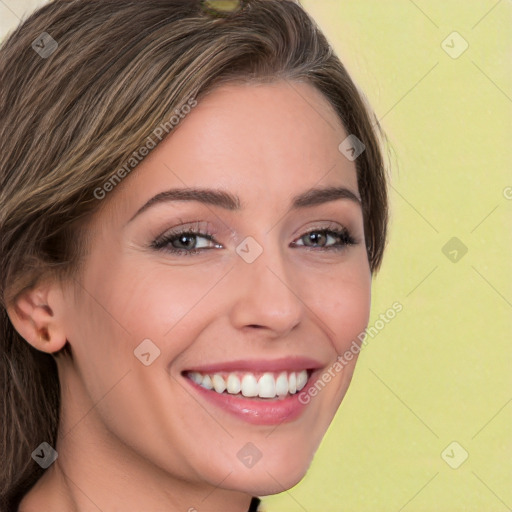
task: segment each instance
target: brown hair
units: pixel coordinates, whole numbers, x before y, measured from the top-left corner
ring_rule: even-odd
[[[372,273],[380,267],[386,239],[387,213],[386,173],[380,146],[381,129],[364,98],[316,25],[299,4],[291,0],[249,0],[242,3],[243,8],[228,15],[212,16],[212,6],[197,0],[87,0],[54,0],[34,12],[9,35],[0,48],[0,139],[2,143],[0,163],[0,267],[2,271],[0,282],[0,427],[1,435],[0,500],[11,510],[43,473],[30,455],[43,440],[55,446],[59,418],[60,392],[55,357],[72,357],[68,343],[63,354],[47,354],[33,348],[16,332],[5,310],[20,292],[33,286],[44,278],[74,275],[87,248],[87,221],[103,204],[95,194],[134,153],[158,126],[193,98],[198,98],[222,84],[236,81],[259,82],[282,80],[309,82],[318,89],[333,106],[348,134],[353,134],[364,143],[366,150],[355,160],[362,203],[367,253]]]

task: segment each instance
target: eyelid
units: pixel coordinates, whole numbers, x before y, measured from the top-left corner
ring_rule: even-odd
[[[155,238],[151,245],[156,244],[172,236],[176,236],[180,234],[189,233],[194,233],[206,237],[210,236],[211,237],[217,236],[219,232],[213,225],[206,221],[198,221],[184,222],[180,219],[178,221],[183,222],[175,227],[167,229],[161,234]]]

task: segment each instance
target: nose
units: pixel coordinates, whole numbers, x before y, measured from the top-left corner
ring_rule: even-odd
[[[287,269],[282,255],[278,249],[271,252],[267,247],[255,261],[248,263],[241,258],[237,262],[236,267],[231,274],[236,290],[233,294],[233,299],[230,317],[232,325],[238,329],[253,328],[264,329],[274,337],[284,337],[300,323],[306,307],[298,292],[293,285],[292,275],[293,271],[288,265]]]

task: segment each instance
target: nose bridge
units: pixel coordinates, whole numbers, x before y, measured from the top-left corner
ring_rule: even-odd
[[[236,249],[239,256],[233,276],[237,284],[236,300],[233,306],[232,315],[233,323],[239,328],[247,325],[264,327],[282,334],[294,328],[300,321],[304,306],[294,286],[292,278],[292,267],[287,264],[284,253],[276,241],[270,235],[259,243],[249,237]]]

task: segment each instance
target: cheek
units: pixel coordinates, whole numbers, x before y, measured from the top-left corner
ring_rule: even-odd
[[[199,271],[190,266],[174,267],[165,264],[165,259],[148,264],[141,258],[117,258],[116,265],[91,264],[89,273],[85,277],[84,286],[97,303],[97,307],[92,306],[93,311],[99,309],[107,312],[111,323],[115,323],[124,330],[124,334],[134,340],[154,337],[156,339],[162,338],[197,305],[216,281],[212,272]]]
[[[189,267],[185,266],[172,268],[166,265],[156,264],[137,267],[123,270],[127,274],[131,275],[130,284],[123,287],[119,294],[122,298],[115,307],[121,320],[137,338],[153,338],[168,343],[171,338],[174,344],[179,344],[179,340],[173,335],[179,331],[183,324],[190,324],[189,319],[197,313],[203,311],[206,296],[214,296],[219,291],[214,288],[222,275],[213,270],[196,267]]]
[[[366,328],[369,320],[371,303],[371,276],[366,266],[362,265],[355,267],[347,267],[322,278],[317,277],[314,287],[312,283],[304,289],[315,290],[315,292],[308,291],[309,300],[305,301],[315,312],[317,317],[322,320],[325,332],[332,342],[337,354],[344,352],[351,344]]]
[[[343,352],[351,345],[352,341],[357,340],[360,335],[366,328],[369,320],[370,310],[370,295],[369,288],[360,285],[355,287],[347,287],[338,293],[338,297],[325,305],[325,317],[331,330],[337,354]]]

